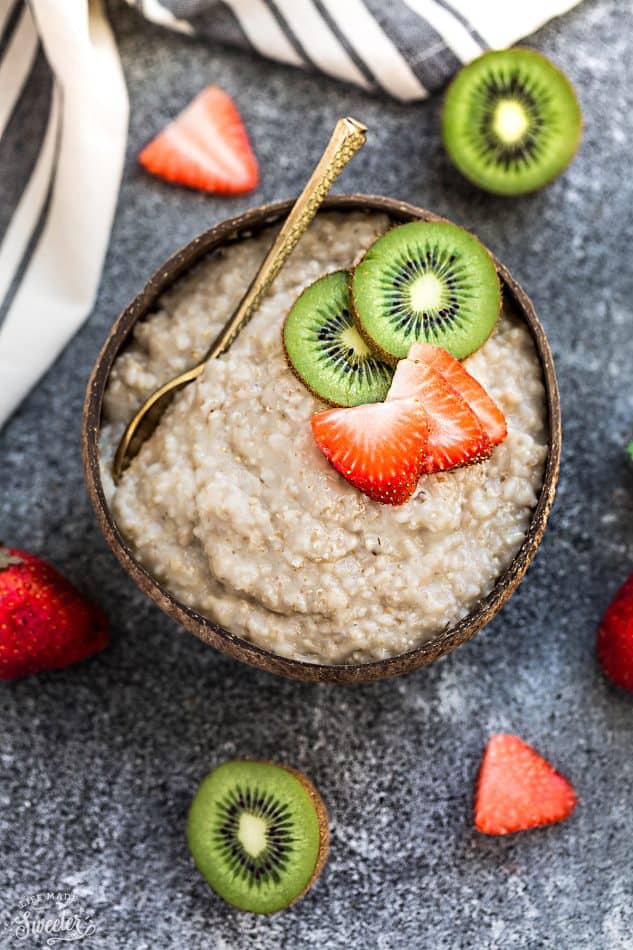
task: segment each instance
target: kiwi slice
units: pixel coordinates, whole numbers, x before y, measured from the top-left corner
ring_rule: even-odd
[[[284,909],[303,896],[321,873],[328,853],[329,831],[327,811],[321,797],[306,776],[288,767],[262,761],[234,760],[220,765],[203,780],[190,807],[187,828],[188,845],[197,867],[213,890],[230,904],[247,911],[266,914]]]
[[[582,115],[574,89],[564,74],[543,56],[530,50],[518,49],[486,52],[461,70],[450,85],[445,98],[442,122],[443,140],[449,155],[459,170],[476,185],[499,195],[520,195],[541,188],[561,173],[577,152],[582,128]]]
[[[500,309],[500,288],[495,266],[490,254],[476,238],[460,227],[444,221],[415,221],[392,229],[373,242],[354,272],[351,286],[353,311],[361,334],[387,360],[393,362],[406,357],[413,342],[426,342],[442,347],[458,359],[463,359],[483,344],[494,328]]]
[[[298,297],[287,316],[283,327],[283,341],[287,357],[292,370],[311,392],[332,405],[349,407],[384,400],[391,384],[393,372],[368,346],[359,333],[354,323],[349,296],[349,274],[344,271],[337,271],[323,277],[311,285]]]

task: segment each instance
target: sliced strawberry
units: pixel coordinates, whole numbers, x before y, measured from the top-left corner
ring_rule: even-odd
[[[568,817],[576,807],[577,797],[571,784],[531,747],[516,736],[507,734],[497,734],[490,739],[484,754],[477,782],[475,806],[475,826],[479,832],[492,835],[502,835],[560,821]]]
[[[312,430],[318,446],[328,460],[350,483],[374,500],[387,504],[398,505],[406,501],[415,489],[424,464],[429,431],[426,413],[415,399],[403,399],[389,403],[376,403],[347,408],[330,409],[315,414],[312,419]]]
[[[387,402],[408,398],[416,398],[424,408],[428,416],[429,434],[427,453],[426,473],[438,472],[482,460],[490,455],[491,443],[479,420],[461,396],[432,368],[423,363],[407,359],[399,361],[387,398]]]
[[[153,174],[170,181],[204,191],[228,194],[249,192],[258,185],[258,166],[240,115],[231,98],[217,86],[210,86],[204,90],[155,138],[139,154],[139,163]]]
[[[618,591],[604,614],[598,633],[597,648],[598,658],[604,673],[615,683],[622,688],[633,691],[633,574]]]
[[[502,442],[507,436],[506,420],[502,412],[483,387],[465,368],[458,360],[442,348],[426,343],[414,343],[408,354],[408,359],[422,362],[431,367],[443,377],[463,398],[479,419],[493,446]]]

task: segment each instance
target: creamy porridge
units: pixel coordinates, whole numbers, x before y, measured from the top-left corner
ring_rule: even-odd
[[[465,363],[506,414],[509,435],[486,463],[423,478],[409,502],[396,508],[375,503],[352,487],[329,465],[312,440],[310,416],[323,407],[288,370],[281,344],[282,320],[299,292],[323,273],[350,266],[390,221],[383,215],[321,213],[299,244],[259,311],[225,356],[208,364],[202,376],[180,394],[115,490],[109,472],[113,450],[124,426],[146,393],[199,358],[236,304],[271,241],[271,232],[230,246],[200,264],[163,296],[156,314],[137,325],[132,343],[114,365],[106,394],[102,447],[103,478],[115,519],[142,563],[182,602],[244,638],[286,657],[325,663],[368,662],[411,650],[463,617],[490,588],[522,544],[540,488],[546,455],[545,398],[539,362],[528,329],[506,309],[491,339]]]

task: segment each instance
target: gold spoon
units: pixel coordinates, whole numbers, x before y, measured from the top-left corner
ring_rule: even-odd
[[[349,161],[364,144],[366,139],[366,127],[355,119],[349,117],[338,120],[328,145],[304,189],[296,201],[239,305],[210,347],[200,363],[165,383],[147,398],[129,423],[121,439],[113,461],[113,477],[116,484],[126,467],[155,428],[176,391],[196,379],[202,372],[207,361],[223,354],[253,315],[277,275],[308,226],[335,180]]]

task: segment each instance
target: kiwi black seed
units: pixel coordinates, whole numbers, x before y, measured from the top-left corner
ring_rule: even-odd
[[[283,341],[289,363],[294,372],[310,391],[331,405],[347,407],[384,400],[390,386],[393,372],[367,345],[358,332],[352,316],[349,292],[349,274],[344,271],[337,271],[322,277],[306,289],[296,300],[286,318],[283,330]]]
[[[361,335],[387,360],[393,362],[406,357],[413,342],[426,342],[442,347],[458,359],[463,359],[483,344],[494,328],[500,309],[500,288],[495,266],[490,254],[474,236],[458,226],[442,221],[415,221],[392,229],[375,241],[355,269],[351,285],[352,306]]]
[[[449,155],[459,170],[475,184],[491,192],[503,195],[518,195],[539,189],[561,173],[577,151],[582,129],[582,115],[574,89],[564,74],[547,59],[533,50],[515,49],[487,52],[462,69],[449,86],[445,98],[442,121],[443,140]]]
[[[267,914],[284,909],[304,895],[320,874],[326,861],[329,844],[329,828],[327,811],[319,794],[306,776],[288,767],[265,761],[233,760],[220,765],[203,780],[191,804],[187,826],[188,845],[198,869],[215,892],[229,903],[243,910]]]

